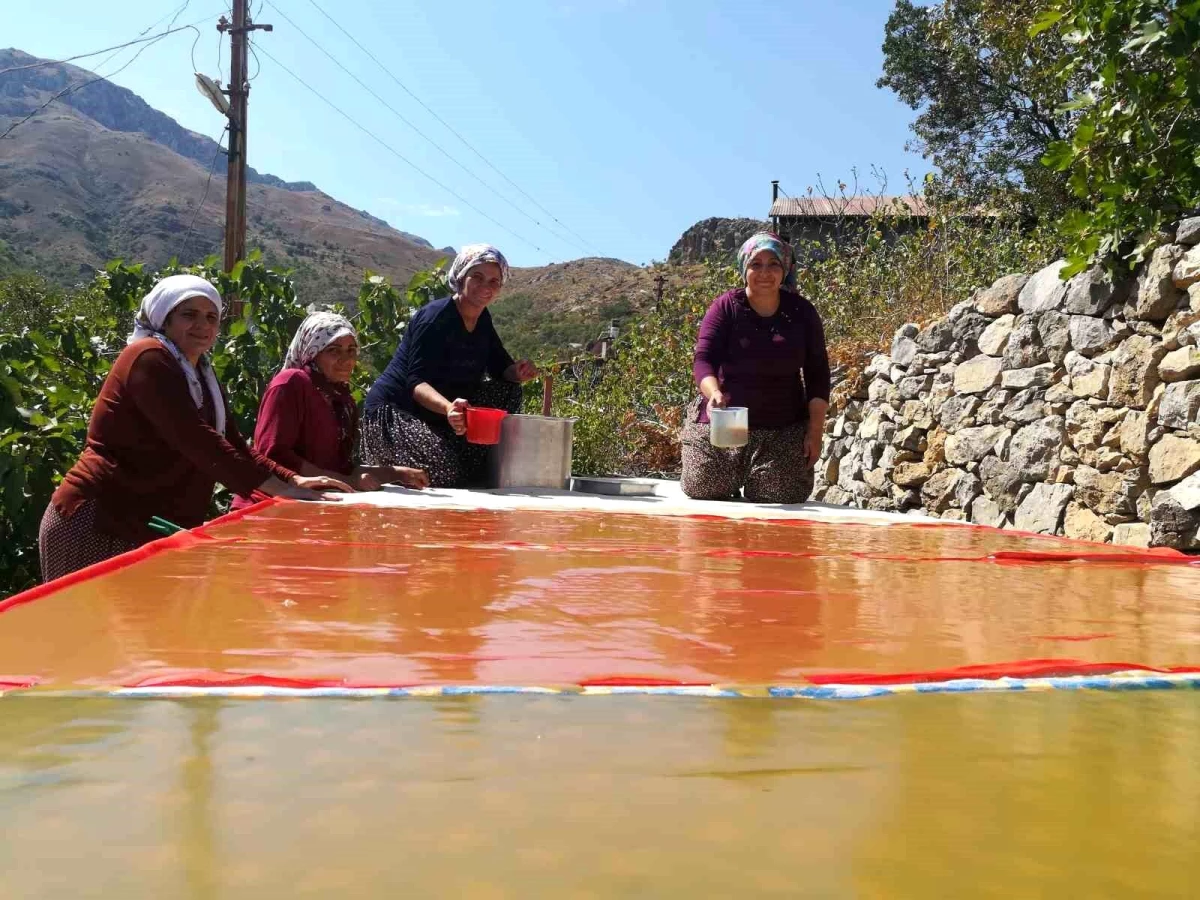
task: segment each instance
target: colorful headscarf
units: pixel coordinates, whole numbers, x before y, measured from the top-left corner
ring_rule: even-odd
[[[480,265],[488,263],[494,263],[500,266],[502,282],[507,280],[509,273],[509,266],[503,254],[496,247],[486,244],[471,244],[463,247],[457,255],[448,272],[448,285],[456,295],[460,293],[465,277],[470,270]]]
[[[348,319],[340,314],[326,311],[309,313],[298,328],[289,346],[282,368],[287,369],[295,368],[300,369],[307,367],[315,358],[333,342],[347,335],[357,339],[356,331]]]
[[[134,330],[128,339],[129,343],[142,338],[154,337],[168,350],[182,368],[188,383],[189,392],[198,410],[203,407],[204,391],[201,385],[201,377],[207,386],[214,407],[216,431],[223,433],[225,429],[225,413],[223,397],[211,365],[206,355],[201,357],[196,367],[192,365],[177,346],[165,336],[162,330],[170,313],[183,302],[193,297],[203,297],[213,302],[220,316],[223,309],[223,302],[217,289],[208,281],[195,275],[181,274],[161,279],[142,300],[136,317]]]
[[[796,271],[794,255],[791,246],[777,234],[770,232],[760,232],[753,235],[743,243],[738,253],[737,260],[740,273],[744,284],[747,282],[747,269],[752,258],[761,250],[768,250],[781,262],[784,272],[783,286],[790,289],[796,289]]]

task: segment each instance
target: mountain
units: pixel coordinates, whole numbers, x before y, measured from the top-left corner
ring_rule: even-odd
[[[0,141],[0,268],[30,268],[61,284],[77,283],[115,257],[158,266],[175,256],[187,264],[219,251],[223,243],[225,159],[211,139],[184,128],[130,91],[99,79],[54,101]],[[292,182],[253,171],[248,176],[248,246],[261,249],[269,266],[294,268],[298,290],[305,301],[351,300],[366,268],[384,274],[397,283],[455,253],[453,248],[437,249],[424,238],[392,228],[386,221],[341,203],[306,181]],[[587,258],[536,268],[517,268],[494,309],[497,325],[515,353],[531,354],[592,340],[611,321],[624,322],[652,299],[654,284],[650,271],[616,259]],[[71,65],[44,61],[13,49],[0,51],[0,70],[37,65],[0,75],[0,133],[37,109],[65,88],[95,79],[93,74]]]
[[[32,268],[59,282],[79,281],[111,258],[125,258],[159,266],[173,256],[190,263],[220,250],[223,240],[225,161],[213,140],[185,129],[125,89],[100,79],[55,101],[0,141],[0,258],[12,266]],[[424,239],[394,229],[380,219],[339,202],[307,182],[287,182],[275,176],[255,172],[247,177],[248,246],[261,248],[269,265],[294,268],[301,297],[317,301],[344,300],[357,291],[364,269],[375,270],[399,281],[447,256]],[[39,107],[66,86],[95,78],[92,74],[73,66],[55,63],[0,75],[0,132]],[[18,50],[0,50],[0,70],[42,62]]]
[[[715,217],[703,220],[688,228],[671,249],[668,256],[668,262],[681,265],[699,263],[711,260],[722,263],[731,263],[735,261],[737,251],[744,241],[758,231],[769,230],[770,226],[768,222],[745,218],[723,218]]]

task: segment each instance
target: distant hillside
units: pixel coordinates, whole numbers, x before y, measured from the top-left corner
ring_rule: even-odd
[[[210,139],[186,130],[127,90],[100,80],[53,103],[0,142],[0,261],[11,267],[32,268],[57,281],[70,284],[117,256],[159,266],[173,256],[190,263],[220,250],[223,241],[224,159],[219,158],[210,183],[208,169],[218,148]],[[247,188],[248,246],[261,248],[270,265],[295,268],[298,286],[307,300],[347,300],[368,268],[400,281],[446,256],[424,239],[398,231],[376,217],[349,207],[304,182],[285,182],[273,176],[255,173]],[[0,76],[0,129],[37,108],[65,86],[91,79],[91,74],[74,66],[54,64]],[[0,69],[38,61],[25,53],[0,50]]]
[[[100,80],[54,102],[0,142],[0,270],[32,269],[65,286],[84,280],[113,257],[160,265],[174,256],[189,264],[222,249],[226,160],[219,156],[211,181],[208,172],[218,148],[212,140],[184,128],[125,89]],[[383,220],[339,202],[307,182],[286,182],[272,175],[253,173],[248,180],[248,246],[262,249],[269,266],[294,269],[302,300],[323,302],[350,300],[367,268],[400,282],[454,253],[453,248],[436,249],[426,239],[392,228]],[[616,259],[588,258],[544,267],[517,269],[494,310],[499,329],[514,352],[533,355],[591,341],[611,319],[621,324],[650,302],[654,289],[652,272]],[[95,76],[74,66],[55,63],[0,76],[0,131],[39,107],[67,85],[86,82]],[[41,62],[18,50],[0,50],[0,70]]]
[[[184,128],[167,115],[152,108],[134,93],[101,79],[95,83],[66,95],[56,102],[59,106],[71,108],[109,130],[139,134],[207,168],[219,148],[212,139]],[[0,115],[22,116],[31,111],[30,101],[39,97],[37,105],[69,85],[96,78],[93,73],[71,65],[57,64],[0,76]],[[273,175],[260,173],[248,166],[247,181],[295,191],[316,191],[317,187],[310,182],[287,182]],[[15,49],[0,49],[0,70],[44,61]]]
[[[606,258],[585,258],[536,268],[514,268],[504,292],[491,308],[496,327],[511,352],[518,355],[532,355],[550,348],[564,349],[573,344],[584,345],[598,337],[600,330],[611,322],[621,326],[652,304],[655,294],[654,271],[619,260]],[[694,270],[671,271],[672,285],[699,275]]]
[[[667,261],[674,264],[694,264],[708,261],[731,263],[735,260],[737,251],[743,242],[757,231],[769,229],[769,222],[743,218],[724,218],[714,217],[699,222],[687,229],[670,251]]]

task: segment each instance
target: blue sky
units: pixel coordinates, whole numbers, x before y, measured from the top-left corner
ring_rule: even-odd
[[[663,258],[684,229],[707,216],[766,216],[773,177],[794,196],[821,177],[830,185],[858,170],[873,190],[872,165],[887,172],[890,192],[903,192],[905,170],[918,177],[928,169],[921,157],[904,151],[912,112],[874,84],[880,72],[883,29],[892,0],[776,0],[508,0],[314,0],[398,79],[539,206],[535,205],[443,126],[368,58],[308,0],[265,0],[255,20],[274,24],[274,33],[256,35],[256,43],[379,137],[385,147],[357,129],[262,54],[250,98],[249,153],[253,167],[288,179],[312,181],[328,194],[441,246],[486,241],[499,245],[515,265],[537,265],[588,255],[613,256],[640,264]],[[62,58],[129,40],[180,6],[183,0],[7,0],[4,43],[43,57]],[[154,44],[114,79],[193,130],[218,137],[224,120],[193,88],[190,31]],[[205,21],[194,53],[199,71],[227,80],[229,56],[214,28],[223,0],[190,0],[178,23]],[[366,91],[287,22],[280,11],[460,164],[447,158]],[[99,70],[111,72],[137,51],[132,47]],[[443,185],[421,175],[395,155],[401,155]],[[103,56],[77,63],[94,70]]]

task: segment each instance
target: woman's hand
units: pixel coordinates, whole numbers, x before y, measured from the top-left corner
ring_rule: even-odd
[[[804,446],[807,467],[811,468],[815,466],[820,457],[823,445],[823,423],[808,425],[805,437]]]
[[[512,370],[512,380],[520,384],[536,379],[540,375],[539,371],[534,363],[527,359],[523,359],[514,363]]]
[[[394,474],[393,483],[398,483],[404,487],[419,490],[429,488],[429,478],[425,470],[414,468],[396,466],[392,467]]]
[[[709,414],[715,409],[725,409],[728,404],[728,399],[724,393],[718,388],[711,391],[708,401],[707,409]]]
[[[350,485],[336,478],[325,476],[308,476],[296,475],[291,482],[293,486],[315,492],[328,491],[351,493],[356,491]]]
[[[382,483],[372,471],[364,470],[356,473],[353,479],[356,487],[360,491],[379,491],[382,487]]]
[[[450,426],[456,435],[463,435],[466,431],[466,410],[468,405],[468,401],[459,397],[452,402],[446,412],[446,417]]]
[[[273,495],[289,499],[305,501],[319,501],[336,502],[341,500],[341,494],[317,491],[305,487],[301,487],[291,484],[285,484]]]

